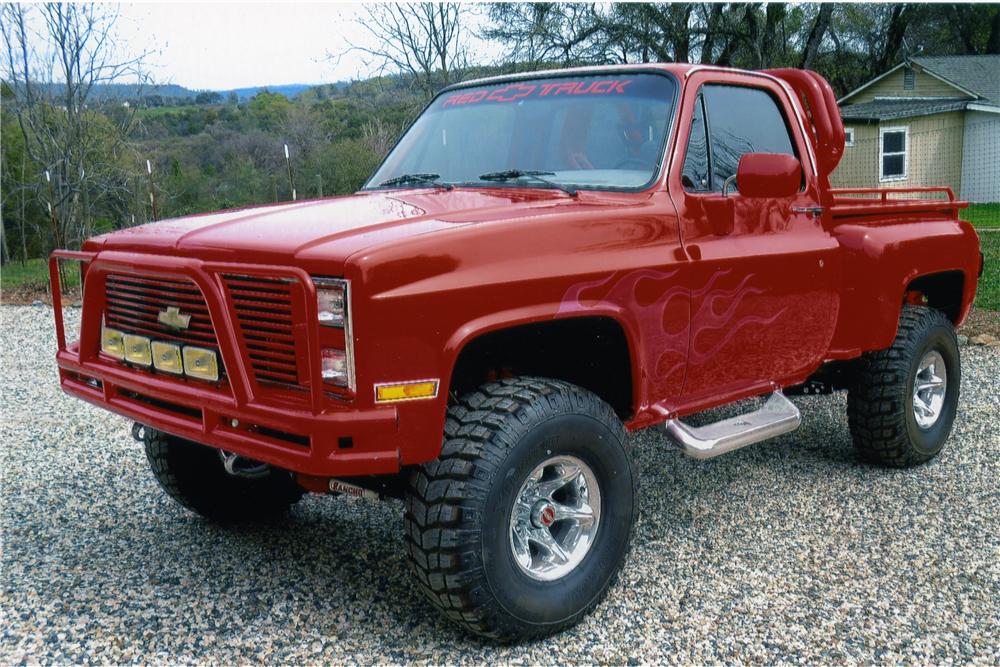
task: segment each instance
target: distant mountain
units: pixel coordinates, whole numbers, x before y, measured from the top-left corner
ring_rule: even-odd
[[[97,84],[92,91],[92,99],[96,101],[121,100],[143,98],[155,96],[165,99],[194,99],[202,92],[217,92],[225,100],[234,92],[241,103],[246,101],[265,90],[283,95],[291,99],[310,89],[341,85],[340,82],[333,84],[289,84],[258,86],[218,90],[207,90],[192,89],[176,84],[149,85],[139,86],[135,84]],[[50,90],[57,94],[64,88],[61,84],[47,84]]]
[[[193,90],[174,84],[155,85],[119,84],[96,84],[91,92],[92,100],[99,101],[125,99],[133,99],[155,95],[173,98],[195,98],[200,91]],[[52,94],[58,95],[65,89],[63,84],[55,83],[51,84],[35,84],[41,88],[47,90]]]

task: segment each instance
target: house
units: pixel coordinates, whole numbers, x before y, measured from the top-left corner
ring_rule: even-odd
[[[847,136],[844,156],[831,181],[838,187],[893,187],[950,186],[959,198],[975,202],[1000,202],[1000,55],[976,55],[972,56],[913,56],[838,100]]]

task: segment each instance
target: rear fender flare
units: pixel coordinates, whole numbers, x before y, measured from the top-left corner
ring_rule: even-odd
[[[967,249],[970,259],[978,253],[976,237],[967,224],[952,220],[908,225],[893,225],[882,227],[853,226],[837,229],[837,237],[845,252],[844,277],[844,300],[832,348],[838,350],[874,351],[888,348],[895,338],[906,290],[913,281],[921,277],[948,272],[960,272],[964,277],[961,314],[956,323],[961,323],[970,308],[975,289],[975,274],[971,263],[963,262]]]

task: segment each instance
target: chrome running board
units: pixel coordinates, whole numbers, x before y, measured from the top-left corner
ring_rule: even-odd
[[[708,459],[795,430],[801,421],[799,409],[779,391],[775,391],[758,410],[699,427],[688,426],[678,419],[667,420],[665,430],[687,455],[697,459]]]

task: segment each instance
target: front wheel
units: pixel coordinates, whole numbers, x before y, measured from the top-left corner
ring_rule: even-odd
[[[961,367],[956,335],[950,321],[939,311],[927,307],[907,306],[903,309],[896,338],[890,348],[865,355],[860,362],[858,374],[848,394],[849,425],[856,448],[864,458],[881,464],[899,468],[914,466],[934,458],[944,446],[956,415],[959,396]]]
[[[506,641],[550,635],[579,621],[601,601],[624,562],[634,521],[637,480],[624,428],[610,406],[590,392],[561,381],[521,377],[485,385],[449,409],[442,455],[413,474],[407,500],[406,523],[410,561],[423,591],[446,615],[478,634]]]

